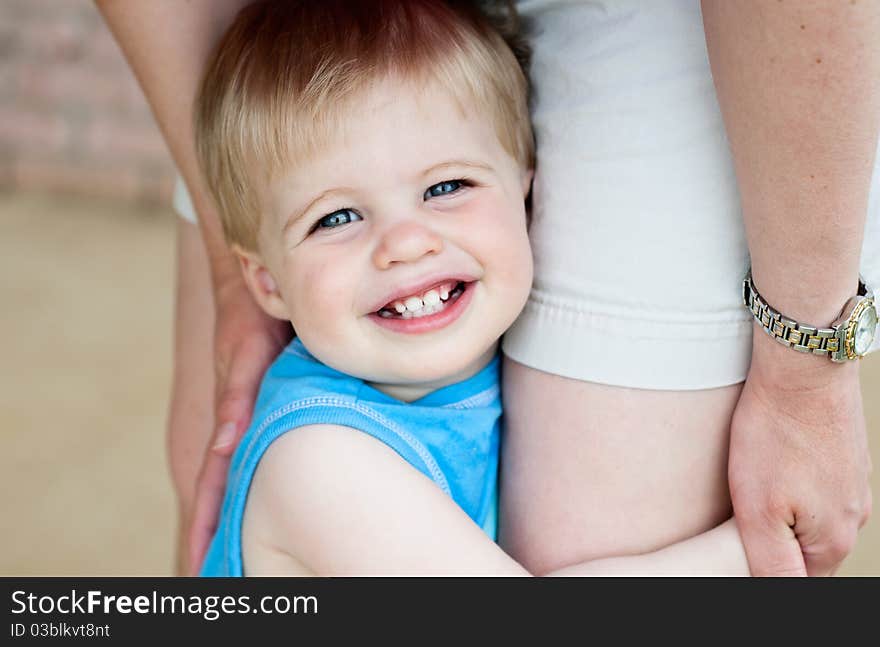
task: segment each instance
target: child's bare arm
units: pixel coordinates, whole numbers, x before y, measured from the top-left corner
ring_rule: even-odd
[[[269,574],[255,569],[247,536],[263,535],[266,545],[274,545],[292,557],[293,571],[302,570],[322,576],[359,575],[529,575],[527,571],[498,547],[446,494],[384,444],[358,431],[333,425],[313,425],[290,432],[272,444],[258,468],[249,495],[244,534],[245,573],[249,575]],[[749,575],[736,527],[732,520],[707,533],[648,555],[599,560],[562,569],[549,575],[698,574]]]
[[[393,449],[362,432],[337,425],[313,425],[297,429],[274,441],[262,458],[251,485],[243,529],[244,574],[264,575],[253,570],[248,536],[263,535],[265,545],[275,545],[294,558],[292,562],[320,576],[367,575],[528,575],[527,571],[504,553],[439,487],[399,456]]]
[[[653,552],[640,555],[605,558],[563,568],[548,574],[558,576],[746,576],[750,574],[748,564],[735,519],[732,518],[715,528],[699,535]]]

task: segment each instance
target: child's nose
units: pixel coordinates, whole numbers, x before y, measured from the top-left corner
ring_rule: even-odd
[[[410,221],[397,224],[385,232],[373,253],[373,261],[377,268],[386,269],[396,262],[414,262],[427,255],[441,252],[443,248],[443,240],[435,231],[419,223]]]

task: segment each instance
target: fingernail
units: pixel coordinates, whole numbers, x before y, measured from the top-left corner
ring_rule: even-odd
[[[214,444],[213,449],[220,449],[226,447],[232,443],[235,436],[236,426],[234,422],[229,422],[222,425],[218,430],[215,444]]]

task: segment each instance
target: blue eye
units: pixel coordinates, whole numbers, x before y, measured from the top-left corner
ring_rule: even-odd
[[[454,193],[459,190],[464,186],[464,182],[461,180],[449,180],[434,185],[428,188],[423,196],[426,200],[430,198]]]
[[[363,218],[351,209],[341,209],[323,217],[315,224],[314,229],[323,228],[330,229],[362,219]]]

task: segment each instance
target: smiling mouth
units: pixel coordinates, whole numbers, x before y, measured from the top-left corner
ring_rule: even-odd
[[[465,283],[460,281],[447,283],[432,289],[421,295],[415,295],[388,303],[375,314],[386,319],[407,319],[420,318],[441,312],[455,302],[463,293],[465,289]]]

